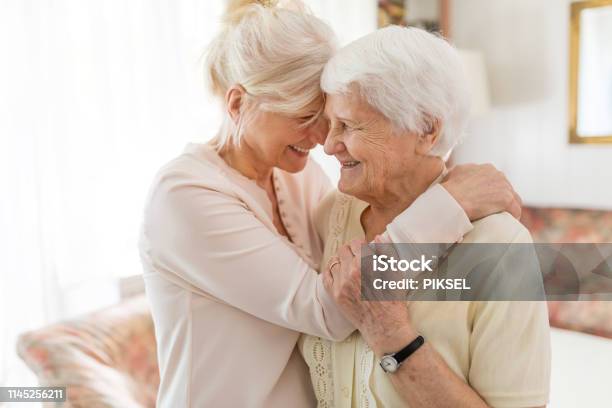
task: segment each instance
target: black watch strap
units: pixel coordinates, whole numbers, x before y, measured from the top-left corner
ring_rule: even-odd
[[[416,351],[424,344],[424,340],[423,336],[419,335],[414,340],[401,350],[393,355],[396,361],[400,364]]]

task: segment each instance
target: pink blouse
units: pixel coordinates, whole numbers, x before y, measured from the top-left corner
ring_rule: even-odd
[[[279,234],[273,224],[272,206],[264,190],[227,165],[210,146],[190,144],[184,153],[162,168],[154,181],[146,208],[140,243],[146,289],[155,324],[161,380],[158,396],[158,407],[286,407],[311,407],[316,404],[307,367],[295,348],[300,332],[333,340],[342,340],[355,329],[342,316],[325,290],[317,271],[322,255],[322,245],[312,222],[314,211],[324,195],[331,189],[329,181],[315,161],[310,160],[304,171],[294,175],[275,168],[273,178],[282,220],[292,241]],[[454,242],[472,228],[463,210],[442,187],[430,189],[388,227],[387,236],[395,242]]]

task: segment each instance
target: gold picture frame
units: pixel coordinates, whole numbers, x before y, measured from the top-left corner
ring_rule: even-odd
[[[612,6],[612,0],[590,0],[571,3],[570,29],[570,46],[569,69],[569,142],[572,144],[595,144],[612,143],[612,134],[608,135],[586,136],[579,136],[577,131],[578,123],[578,98],[580,50],[580,17],[583,10],[593,8],[608,6]]]
[[[423,19],[414,20],[410,9],[406,9],[407,0],[378,0],[378,27],[381,28],[391,24],[405,26],[417,26],[431,32],[436,32],[448,39],[451,37],[450,20],[451,0],[419,0],[423,2],[437,2],[435,8],[437,11],[437,15],[430,19],[425,20]]]

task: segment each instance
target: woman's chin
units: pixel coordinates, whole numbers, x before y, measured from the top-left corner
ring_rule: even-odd
[[[293,160],[291,161],[284,161],[277,166],[279,168],[284,171],[291,173],[297,173],[303,170],[306,166],[308,160],[305,157],[305,159],[298,161]]]
[[[354,195],[356,188],[356,184],[353,180],[349,180],[346,178],[341,176],[337,186],[338,190],[343,193],[349,195]]]

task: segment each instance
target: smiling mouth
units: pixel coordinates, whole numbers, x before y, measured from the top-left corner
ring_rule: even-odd
[[[360,164],[362,162],[356,161],[347,161],[341,163],[343,169],[348,169],[353,168]]]
[[[297,146],[291,145],[288,146],[294,151],[299,153],[303,155],[307,155],[309,153],[310,149],[305,148],[301,148]]]

